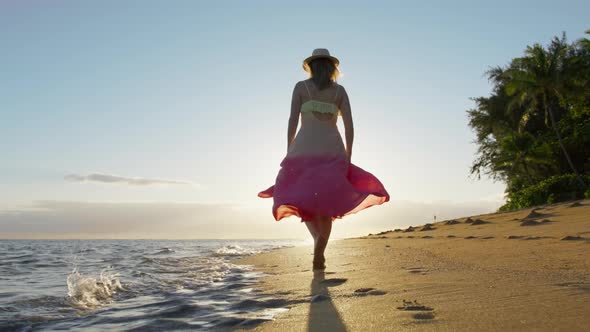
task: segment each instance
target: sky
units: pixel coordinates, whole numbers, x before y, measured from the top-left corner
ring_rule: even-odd
[[[306,229],[295,217],[276,223],[271,214],[272,201],[255,195],[273,184],[286,150],[286,130],[293,84],[308,77],[300,65],[315,47],[327,48],[341,60],[339,81],[350,97],[355,126],[354,163],[377,176],[391,194],[391,202],[336,221],[333,237],[353,236],[425,222],[493,211],[503,203],[504,185],[487,179],[475,180],[468,172],[476,151],[465,111],[475,106],[471,98],[490,94],[490,85],[484,74],[489,67],[506,64],[533,43],[547,44],[553,36],[566,32],[570,40],[580,39],[589,27],[590,1],[323,1],[319,2],[239,1],[0,1],[0,238],[289,238],[306,236]]]

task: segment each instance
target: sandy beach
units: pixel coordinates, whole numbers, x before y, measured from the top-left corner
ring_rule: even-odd
[[[257,287],[266,293],[284,301],[278,301],[290,310],[278,315],[275,320],[256,326],[255,331],[487,331],[513,330],[582,331],[590,327],[590,199],[510,212],[482,215],[443,221],[402,230],[393,230],[358,238],[332,241],[327,250],[327,268],[324,274],[311,271],[312,246],[282,249],[245,258],[239,263],[250,264],[267,274]]]

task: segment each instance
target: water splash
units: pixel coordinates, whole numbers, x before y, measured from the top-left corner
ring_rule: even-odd
[[[234,264],[234,258],[301,243],[296,241],[254,240],[194,240],[189,241],[151,240],[85,240],[81,241],[0,241],[0,274],[2,294],[0,298],[0,331],[57,330],[97,331],[102,330],[126,330],[132,325],[138,330],[197,330],[249,328],[258,322],[271,319],[277,311],[288,306],[262,293],[256,288],[262,273],[248,266]],[[33,258],[40,262],[23,264],[22,261]]]
[[[87,276],[80,274],[76,266],[67,278],[68,294],[67,300],[74,308],[85,310],[95,308],[112,301],[112,298],[115,293],[123,288],[118,278],[118,274],[112,272],[108,270],[102,270],[98,278]]]

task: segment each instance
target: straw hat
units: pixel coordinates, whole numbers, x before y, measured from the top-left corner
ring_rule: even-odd
[[[312,55],[306,58],[303,62],[303,66],[304,70],[310,72],[310,69],[309,64],[312,60],[320,58],[327,58],[333,61],[334,65],[337,67],[339,64],[339,60],[335,57],[330,55],[330,52],[326,49],[322,48],[318,48],[313,50]]]

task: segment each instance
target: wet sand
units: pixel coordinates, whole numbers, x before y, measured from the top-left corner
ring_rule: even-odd
[[[507,330],[587,331],[590,326],[590,199],[511,212],[475,216],[414,227],[409,230],[394,230],[364,237],[329,242],[325,274],[311,271],[312,246],[282,249],[245,258],[240,262],[251,265],[268,274],[257,287],[265,293],[283,299],[290,309],[270,321],[254,327],[256,331],[491,331]]]

